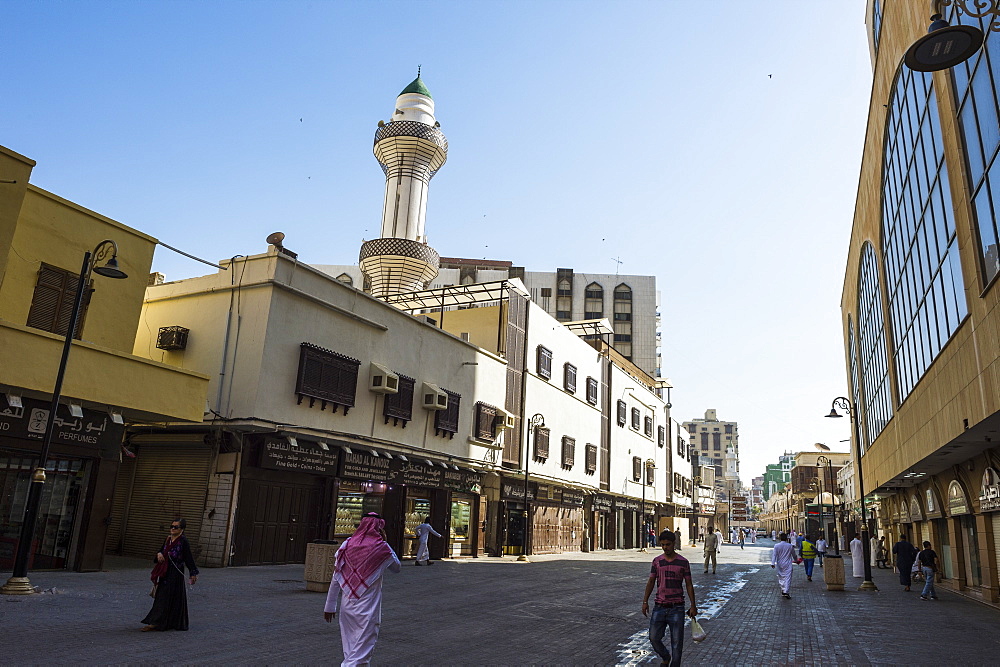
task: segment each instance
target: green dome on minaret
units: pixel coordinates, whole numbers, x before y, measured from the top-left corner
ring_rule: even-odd
[[[402,90],[400,94],[417,93],[433,99],[432,95],[423,82],[419,74],[416,79],[415,79]]]

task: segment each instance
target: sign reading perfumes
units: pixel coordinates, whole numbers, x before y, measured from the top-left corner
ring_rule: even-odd
[[[980,503],[980,510],[983,512],[995,511],[1000,510],[1000,476],[994,468],[988,467],[983,474],[981,491],[979,499]]]
[[[83,409],[81,418],[72,417],[67,407],[61,404],[53,421],[52,443],[98,448],[103,456],[117,459],[124,432],[124,425],[114,423],[107,412]],[[12,438],[41,441],[44,436],[51,403],[29,398],[22,398],[22,407],[17,408],[9,407],[0,410],[0,435]]]

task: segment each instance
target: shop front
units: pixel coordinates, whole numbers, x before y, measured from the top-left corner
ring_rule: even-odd
[[[232,545],[231,565],[248,565],[304,563],[307,543],[325,536],[325,525],[338,464],[339,452],[333,448],[323,449],[316,443],[299,439],[293,443],[288,440],[268,437],[248,445],[244,452]]]
[[[535,501],[532,506],[531,552],[538,554],[580,551],[584,533],[583,500],[582,492],[550,484],[541,484],[537,486]]]
[[[520,555],[524,553],[525,545],[528,538],[525,517],[525,484],[523,479],[508,477],[502,477],[500,481],[500,506],[498,527],[501,532],[499,539],[503,555]],[[529,482],[527,486],[527,499],[530,504],[536,500],[537,483]]]
[[[638,532],[640,528],[640,509],[641,501],[637,499],[624,497],[615,497],[614,501],[615,517],[617,531],[618,547],[628,549],[638,548],[642,546]]]
[[[386,452],[379,453],[350,443],[341,454],[342,462],[336,497],[335,520],[331,539],[341,540],[351,536],[365,512],[377,512],[385,519],[388,543],[404,558],[415,557],[419,543],[415,529],[429,517],[432,526],[444,539],[430,537],[429,544],[431,558],[475,556],[483,551],[480,498],[482,475],[470,470],[455,470],[452,464]]]
[[[591,524],[593,528],[592,549],[615,549],[614,513],[613,508],[614,502],[612,496],[598,493],[590,496],[588,501],[590,509]]]
[[[96,571],[102,568],[108,514],[117,471],[124,427],[112,422],[108,413],[84,409],[81,417],[73,417],[65,406],[60,406],[54,421],[54,430],[29,558],[28,569],[72,569],[78,571]],[[21,408],[7,407],[0,412],[0,569],[11,569],[24,516],[25,506],[33,471],[39,464],[40,448],[51,403],[22,397]]]

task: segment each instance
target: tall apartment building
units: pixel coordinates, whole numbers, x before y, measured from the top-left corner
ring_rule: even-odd
[[[708,460],[716,471],[716,489],[721,490],[725,489],[726,470],[725,465],[727,449],[731,446],[735,455],[735,472],[738,477],[739,470],[738,425],[733,421],[720,421],[717,416],[717,409],[707,409],[704,418],[691,420],[683,423],[684,427],[690,435],[690,444],[693,452]],[[730,471],[731,477],[734,471]]]
[[[1000,64],[1000,32],[991,29],[999,19],[996,3],[916,2],[909,0],[868,0],[867,22],[874,77],[841,300],[845,368],[849,383],[854,451],[861,453],[855,481],[864,500],[881,500],[871,527],[887,534],[890,544],[902,533],[932,543],[942,561],[943,586],[992,603],[1000,602],[1000,559],[993,545],[1000,544],[1000,392],[996,391],[1000,356],[1000,300],[998,248],[1000,201],[1000,109],[997,83]],[[988,38],[967,61],[930,74],[907,67],[903,54],[927,32],[931,10],[940,11],[949,22],[982,30]]]
[[[532,300],[560,322],[607,318],[611,320],[614,330],[613,346],[620,354],[651,376],[661,377],[661,361],[659,319],[659,302],[655,276],[582,273],[570,268],[560,268],[553,272],[527,271],[509,261],[441,257],[438,275],[429,285],[430,289],[519,278],[528,289]],[[319,265],[315,266],[349,284],[368,288],[357,266]]]

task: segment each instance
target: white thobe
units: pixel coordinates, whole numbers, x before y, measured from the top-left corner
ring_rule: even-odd
[[[399,573],[402,567],[394,552],[391,560],[387,560],[377,578],[358,598],[352,598],[347,590],[340,601],[339,624],[344,657],[341,667],[359,667],[369,665],[377,640],[381,623],[382,586],[385,569]],[[341,591],[341,587],[335,577],[331,582],[324,610],[327,614],[337,612],[337,604]]]
[[[772,550],[771,563],[775,568],[777,577],[783,593],[789,592],[795,555],[795,550],[792,544],[783,541],[777,543]]]
[[[864,578],[863,544],[861,540],[856,538],[849,543],[853,566],[853,576],[857,578]]]
[[[716,530],[716,534],[718,541],[718,552],[721,553],[721,547],[723,544],[723,535],[720,530]]]
[[[877,560],[879,548],[879,540],[875,537],[870,538],[870,564],[873,568],[878,566]]]
[[[427,562],[429,559],[429,552],[428,543],[429,535],[432,534],[437,537],[442,537],[439,533],[434,530],[430,524],[426,523],[422,523],[416,527],[415,532],[418,537],[419,541],[418,549],[416,555],[416,562]]]

